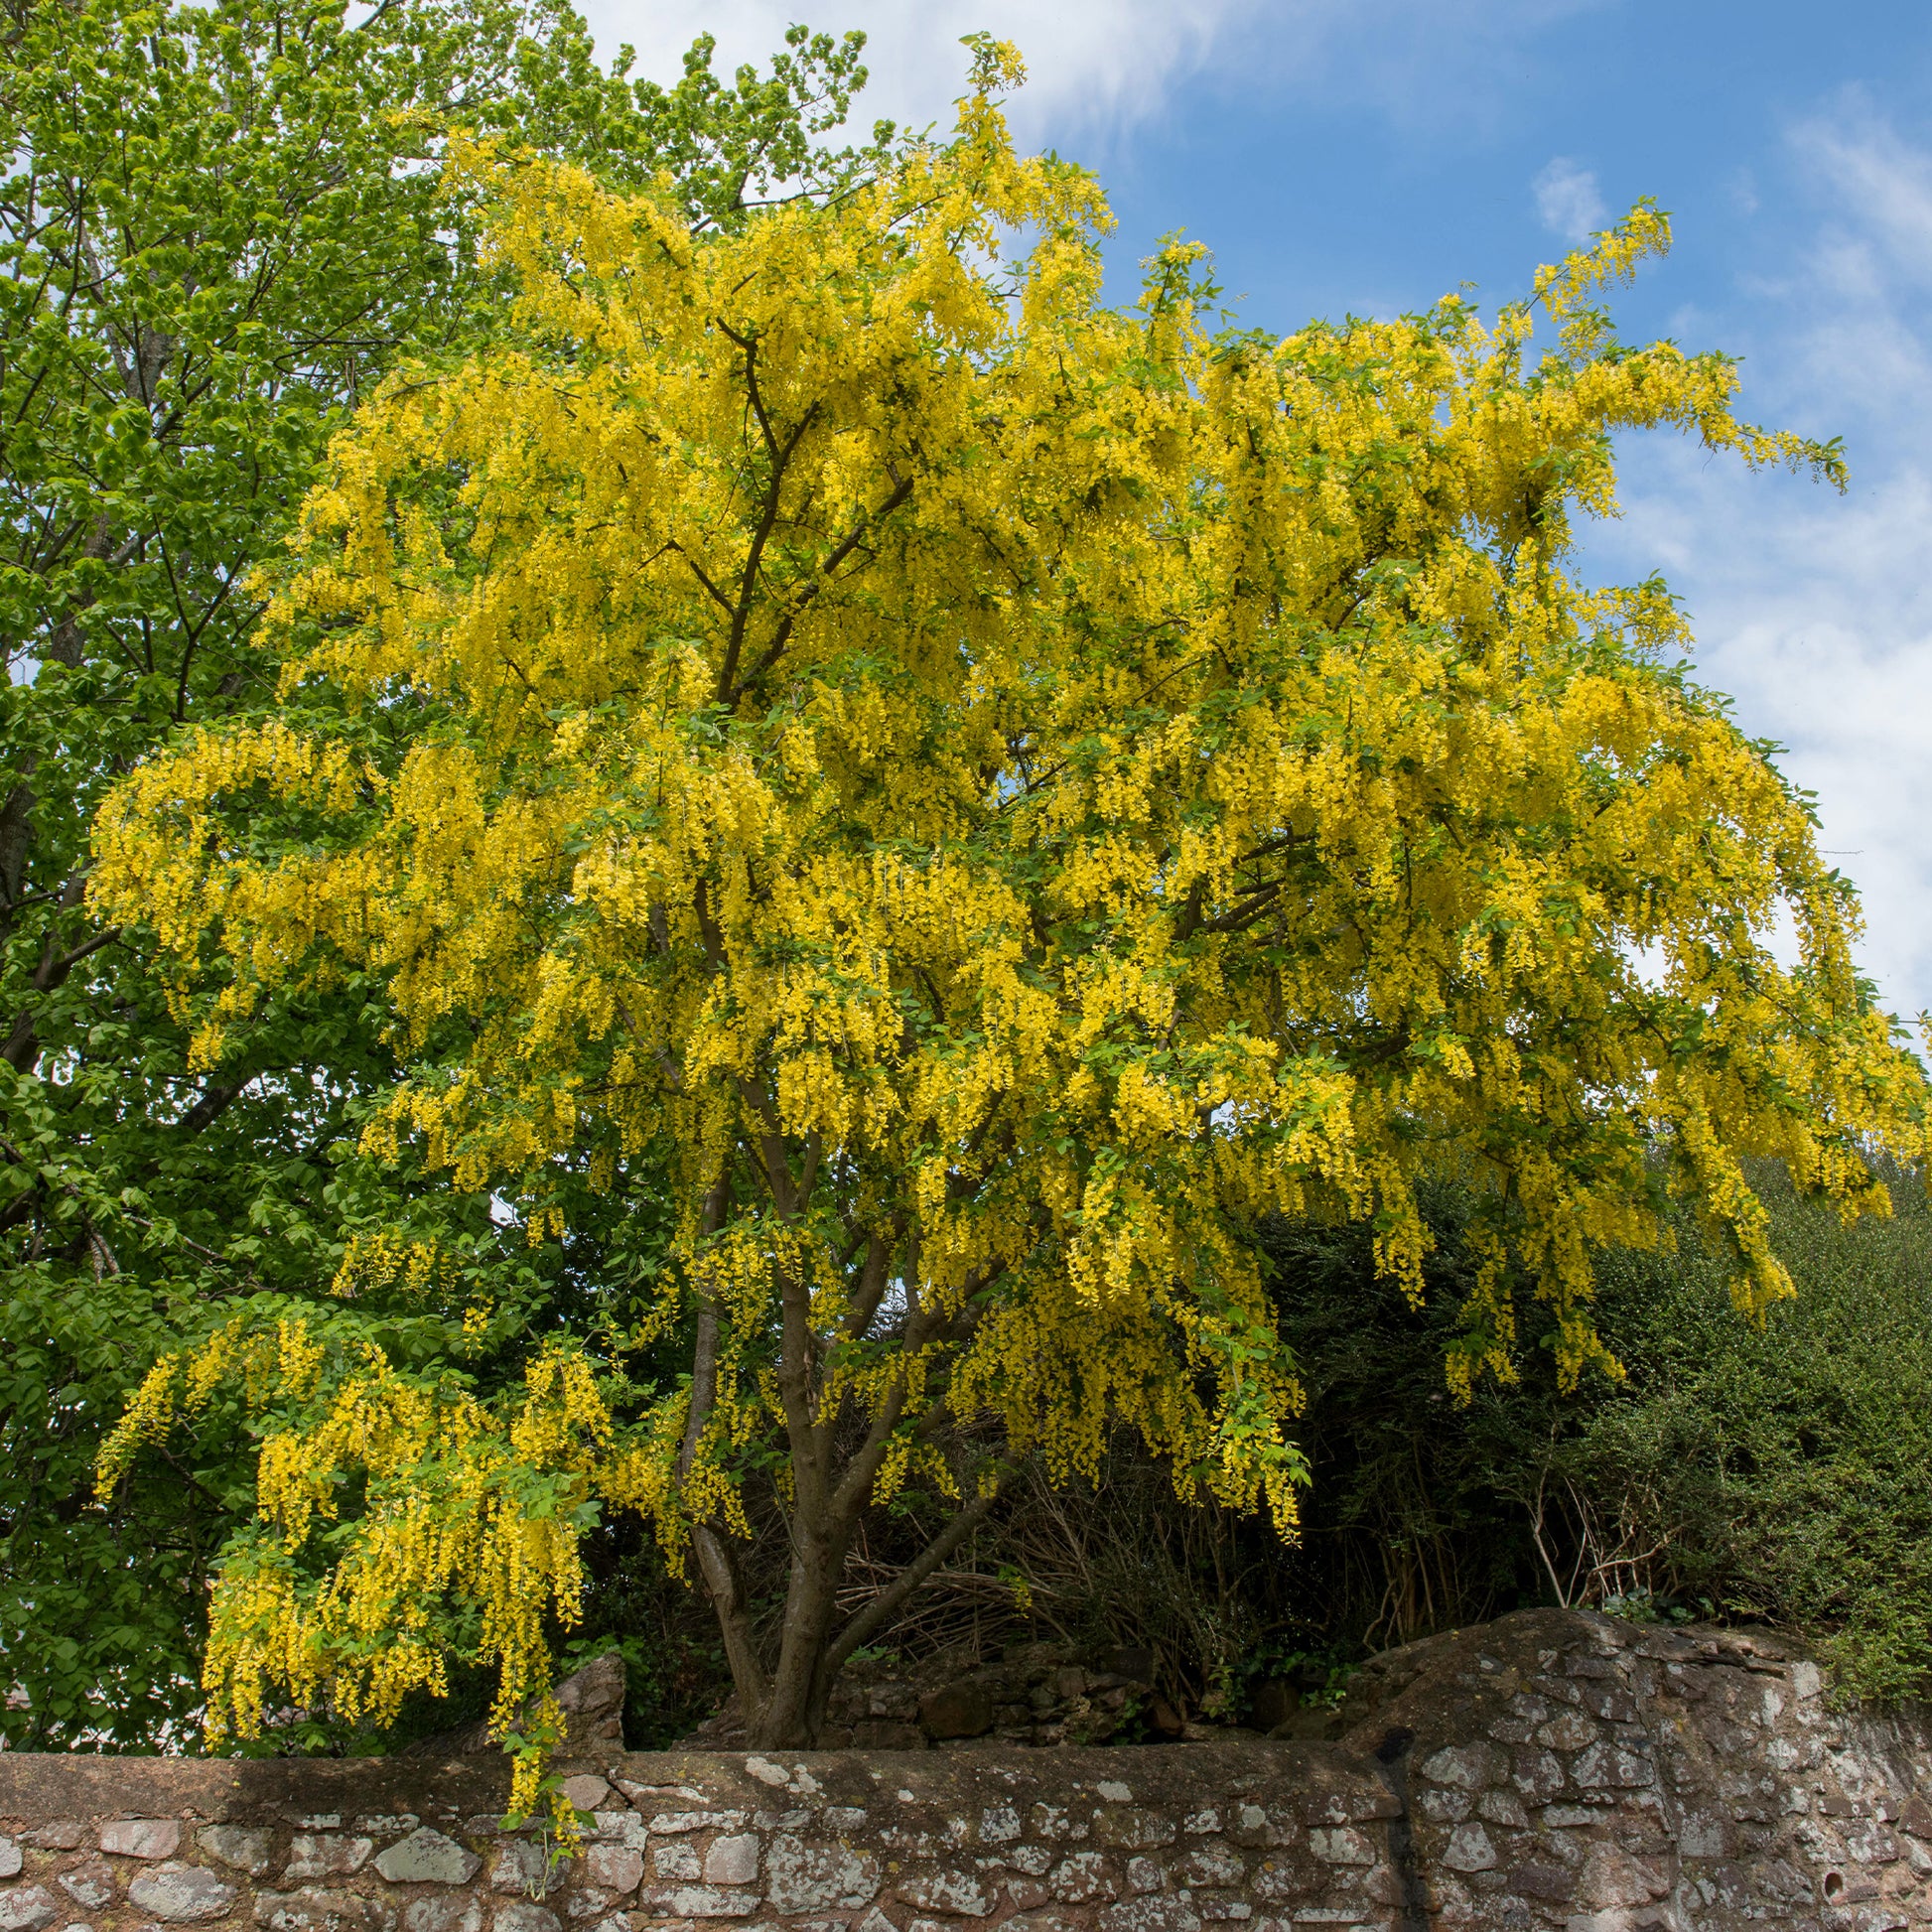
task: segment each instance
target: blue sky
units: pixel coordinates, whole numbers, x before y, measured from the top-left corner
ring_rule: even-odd
[[[1032,73],[1011,114],[1020,138],[1087,162],[1102,176],[1121,224],[1111,252],[1122,298],[1132,294],[1135,263],[1167,229],[1205,239],[1245,322],[1285,332],[1315,315],[1399,313],[1469,281],[1486,302],[1523,290],[1535,265],[1647,193],[1673,213],[1675,250],[1620,301],[1624,332],[1741,355],[1744,415],[1845,442],[1854,480],[1848,496],[1793,479],[1752,477],[1671,439],[1632,439],[1624,453],[1624,516],[1589,533],[1591,573],[1632,580],[1661,567],[1692,616],[1702,678],[1732,695],[1745,728],[1788,745],[1785,768],[1819,794],[1825,845],[1865,893],[1865,963],[1895,1012],[1932,1008],[1932,6],[1784,0],[811,0],[813,27],[866,29],[873,74],[861,117],[943,118],[964,70],[958,36],[982,27],[1020,43]],[[715,31],[724,62],[767,53],[800,6],[759,0],[592,0],[592,22],[605,45],[633,41],[646,69],[667,73],[694,33]]]

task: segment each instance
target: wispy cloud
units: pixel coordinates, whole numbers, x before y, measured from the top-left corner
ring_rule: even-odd
[[[1369,31],[1357,0],[1057,0],[1049,6],[1031,0],[581,0],[602,49],[632,43],[645,72],[674,76],[683,51],[700,32],[716,35],[720,70],[762,60],[780,44],[785,27],[802,14],[817,29],[866,31],[870,83],[856,106],[859,124],[887,115],[904,124],[947,123],[967,70],[961,36],[982,30],[1017,43],[1027,62],[1030,81],[1010,107],[1017,134],[1026,142],[1103,147],[1167,108],[1178,86],[1203,72],[1226,91],[1290,96],[1311,89],[1349,99],[1405,125],[1438,124],[1491,115],[1528,63],[1541,31],[1611,0],[1386,0]]]
[[[1787,745],[1786,771],[1818,796],[1823,845],[1863,892],[1867,930],[1863,957],[1891,1009],[1910,1015],[1932,1006],[1932,854],[1921,829],[1932,815],[1932,759],[1925,751],[1925,720],[1932,715],[1932,322],[1923,295],[1932,274],[1932,151],[1906,140],[1851,96],[1790,132],[1798,193],[1810,203],[1730,317],[1710,316],[1701,329],[1727,347],[1746,349],[1746,412],[1818,435],[1844,434],[1854,482],[1850,494],[1743,474],[1682,445],[1647,444],[1628,453],[1624,519],[1592,543],[1600,561],[1628,572],[1661,564],[1689,609],[1698,632],[1700,675],[1735,697],[1741,724]]]
[[[1932,281],[1932,154],[1907,142],[1874,113],[1863,95],[1854,89],[1839,98],[1831,111],[1798,125],[1792,136],[1792,147],[1802,170],[1834,200],[1839,218],[1874,250],[1882,274],[1921,283]]]
[[[1179,7],[1167,0],[1059,0],[1051,7],[1029,0],[820,0],[808,9],[790,0],[591,0],[585,9],[602,50],[626,42],[636,47],[642,71],[675,74],[682,52],[702,32],[717,36],[716,67],[728,73],[741,62],[760,63],[781,44],[785,27],[803,13],[816,29],[866,31],[870,82],[854,108],[862,128],[881,115],[913,125],[949,124],[952,101],[963,92],[968,60],[960,38],[981,30],[1018,43],[1027,62],[1030,81],[1012,105],[1017,132],[1030,141],[1064,131],[1112,131],[1158,110],[1171,87],[1207,63],[1228,32],[1263,10],[1265,0],[1197,0]]]
[[[1531,184],[1539,217],[1548,229],[1572,242],[1581,242],[1606,224],[1606,212],[1595,174],[1567,157],[1557,157],[1547,164]]]

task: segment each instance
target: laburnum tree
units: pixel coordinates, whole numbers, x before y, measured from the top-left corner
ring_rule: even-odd
[[[515,126],[521,142],[624,184],[658,183],[693,229],[733,225],[759,200],[834,187],[871,162],[822,144],[864,76],[856,45],[795,30],[767,70],[717,76],[701,40],[670,87],[596,65],[582,20],[554,0],[397,0],[351,10],[337,0],[0,0],[0,1741],[151,1746],[193,1711],[208,1561],[252,1501],[253,1439],[231,1407],[210,1418],[192,1454],[152,1455],[102,1510],[90,1507],[100,1439],[156,1354],[202,1334],[254,1293],[325,1297],[346,1241],[429,1214],[468,1275],[495,1281],[498,1331],[553,1296],[517,1243],[502,1254],[485,1205],[353,1156],[359,1106],[396,1076],[376,1005],[351,981],[267,1002],[240,1049],[193,1072],[144,929],[98,915],[85,901],[89,820],[105,787],[178,729],[253,714],[272,698],[277,659],[259,641],[255,567],[278,555],[334,431],[401,358],[436,358],[486,339],[503,310],[495,273],[477,262],[475,208],[440,184],[451,130]],[[413,1311],[388,1343],[439,1354],[449,1346],[441,1317]]]
[[[232,1382],[262,1413],[261,1517],[222,1560],[206,1677],[214,1726],[253,1725],[272,1686],[382,1710],[464,1654],[493,1658],[529,1796],[553,1624],[575,1607],[581,1528],[601,1510],[641,1510],[711,1595],[754,1742],[808,1744],[843,1661],[888,1625],[1030,1458],[1055,1478],[1094,1468],[1113,1428],[1136,1428],[1182,1491],[1296,1519],[1298,1381],[1272,1322],[1252,1230],[1269,1214],[1372,1220],[1380,1269],[1421,1293],[1420,1177],[1450,1171],[1477,1192],[1477,1272],[1449,1380],[1513,1373],[1520,1297],[1552,1304],[1562,1373],[1616,1372],[1588,1318],[1593,1252],[1656,1243],[1673,1204],[1691,1203],[1728,1247],[1746,1311],[1789,1292],[1744,1163],[1768,1156],[1852,1215],[1886,1206],[1868,1157],[1925,1153],[1925,1080],[1853,967],[1854,895],[1818,858],[1808,803],[1677,660],[1685,627],[1663,585],[1587,590],[1575,572],[1572,518],[1613,509],[1613,434],[1672,425],[1718,451],[1836,474],[1836,452],[1740,424],[1725,359],[1620,345],[1594,299],[1668,233],[1645,206],[1488,322],[1456,297],[1422,316],[1262,336],[1213,332],[1198,249],[1166,245],[1132,314],[1100,302],[1103,200],[1079,170],[1014,154],[991,94],[1014,57],[986,43],[955,139],[914,148],[854,193],[696,236],[671,198],[482,145],[467,160],[517,297],[512,335],[447,372],[388,384],[337,443],[267,619],[283,658],[279,715],[193,736],[132,773],[101,816],[90,901],[173,951],[201,1064],[215,1064],[289,989],[378,984],[404,1072],[366,1144],[515,1203],[535,1239],[555,1230],[578,1173],[628,1212],[666,1204],[675,1232],[636,1320],[533,1340],[520,1390],[481,1394],[460,1357],[416,1368],[283,1313],[157,1367],[115,1442],[109,1473]],[[884,1588],[841,1594],[857,1524],[908,1484],[953,1505],[923,1554]],[[761,1619],[740,1574],[755,1490],[778,1512],[788,1567],[781,1607]],[[652,1384],[633,1364],[683,1336],[684,1370]]]

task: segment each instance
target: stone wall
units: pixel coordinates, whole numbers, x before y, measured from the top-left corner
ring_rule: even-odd
[[[597,1822],[584,1856],[551,1869],[538,1836],[502,1834],[503,1768],[487,1758],[253,1762],[0,1755],[0,1932],[124,1932],[187,1925],[244,1932],[1276,1932],[1323,1926],[1718,1932],[1759,1924],[1877,1932],[1932,1923],[1932,1731],[1920,1714],[1889,1718],[1832,1711],[1819,1670],[1766,1637],[1654,1629],[1556,1611],[1527,1613],[1396,1651],[1370,1665],[1330,1738],[1108,1748],[625,1754],[611,1746],[571,1765],[571,1795]]]

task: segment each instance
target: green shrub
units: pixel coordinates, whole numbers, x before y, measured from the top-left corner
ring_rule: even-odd
[[[1441,1356],[1469,1275],[1458,1241],[1463,1202],[1447,1187],[1430,1204],[1441,1244],[1423,1312],[1373,1278],[1365,1237],[1355,1231],[1279,1227],[1266,1231],[1283,1322],[1311,1389],[1306,1435],[1315,1476],[1303,1546],[1283,1560],[1293,1616],[1330,1642],[1365,1649],[1537,1601],[1585,1602],[1632,1613],[1771,1620],[1814,1642],[1850,1692],[1890,1699],[1919,1692],[1932,1676],[1932,1214],[1915,1183],[1897,1176],[1894,1218],[1847,1227],[1770,1175],[1759,1177],[1799,1293],[1755,1324],[1731,1309],[1723,1267],[1685,1227],[1675,1254],[1613,1254],[1600,1268],[1599,1326],[1628,1373],[1620,1384],[1597,1375],[1570,1396],[1558,1391],[1536,1317],[1527,1319],[1522,1380],[1456,1407],[1445,1393]]]

